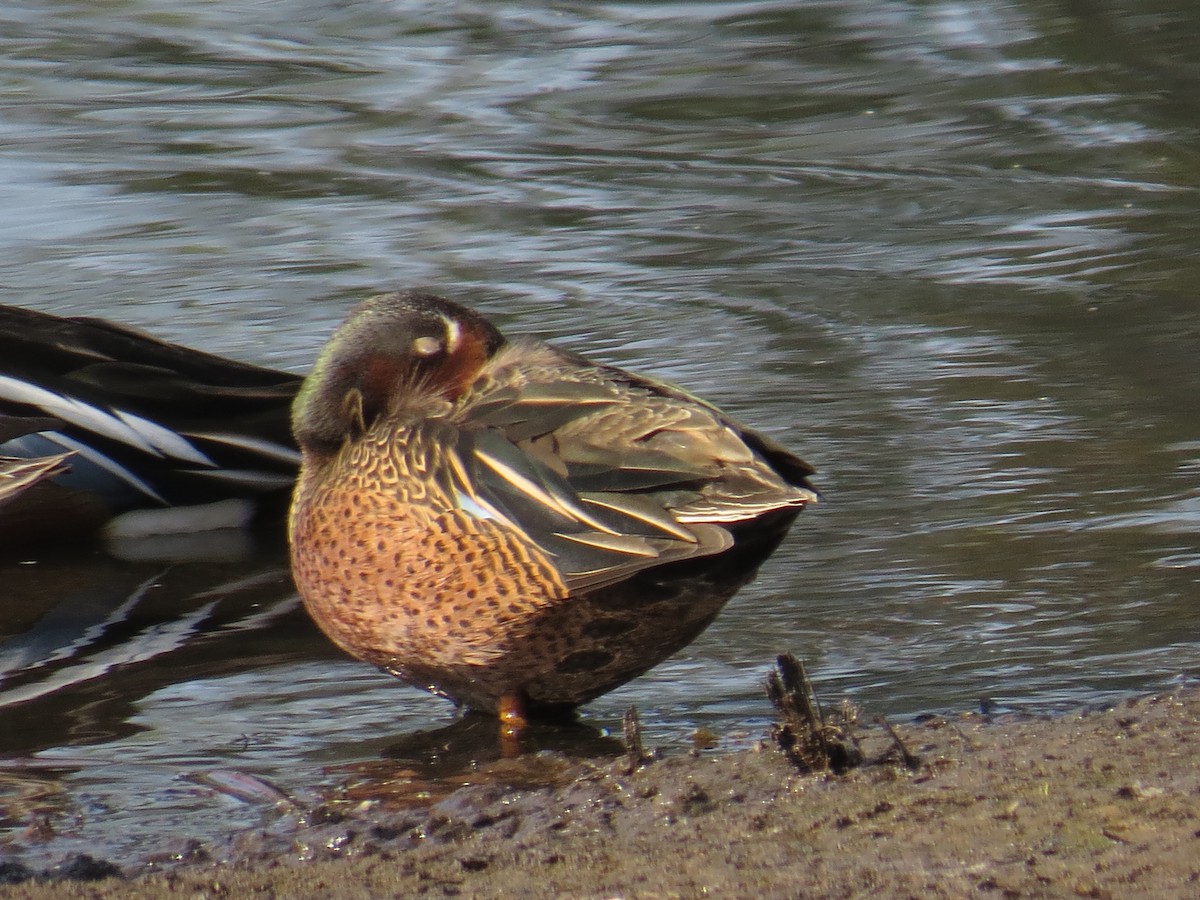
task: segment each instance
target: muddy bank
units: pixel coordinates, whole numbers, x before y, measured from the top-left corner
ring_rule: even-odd
[[[1200,728],[1200,693],[1146,698],[1106,710],[1051,720],[1013,720],[990,724],[977,716],[933,720],[897,729],[920,762],[912,769],[900,762],[889,736],[876,727],[863,734],[867,758],[891,758],[840,777],[798,775],[776,748],[658,760],[632,772],[624,759],[583,765],[550,755],[504,763],[511,771],[491,773],[521,787],[481,785],[460,789],[420,810],[350,796],[304,812],[283,812],[272,828],[236,836],[222,846],[201,846],[177,837],[163,852],[191,860],[167,870],[91,880],[30,881],[0,889],[0,896],[31,898],[95,897],[524,896],[538,897],[787,896],[1183,897],[1200,895],[1200,769],[1195,762]]]

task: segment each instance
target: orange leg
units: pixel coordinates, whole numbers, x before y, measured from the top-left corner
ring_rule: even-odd
[[[499,743],[502,757],[511,758],[521,755],[520,734],[528,725],[523,698],[518,694],[507,694],[500,697],[497,708],[500,725],[499,732]]]

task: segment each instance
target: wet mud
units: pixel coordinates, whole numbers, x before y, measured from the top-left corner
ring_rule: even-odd
[[[852,897],[872,895],[939,897],[1185,897],[1200,894],[1200,769],[1194,762],[1200,727],[1200,693],[1189,690],[1053,719],[970,715],[864,729],[857,737],[864,763],[842,775],[802,773],[770,735],[752,749],[718,754],[699,752],[662,759],[627,752],[584,762],[556,750],[491,761],[464,778],[424,784],[397,761],[381,760],[349,774],[342,789],[305,809],[266,791],[246,799],[272,805],[263,827],[211,843],[165,835],[160,854],[136,863],[76,856],[52,871],[32,872],[12,863],[0,869],[4,898],[411,896],[647,897],[674,896]]]

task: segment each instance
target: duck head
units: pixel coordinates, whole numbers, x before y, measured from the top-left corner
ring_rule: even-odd
[[[423,292],[405,291],[374,296],[357,306],[333,334],[304,383],[293,406],[293,430],[302,452],[324,456],[334,453],[346,442],[364,434],[381,416],[401,416],[405,409],[418,409],[432,402],[452,401],[460,396],[490,357],[506,342],[502,335],[482,316],[445,298]]]

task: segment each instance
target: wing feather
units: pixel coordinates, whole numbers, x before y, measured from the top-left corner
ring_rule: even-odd
[[[762,447],[775,447],[685,393],[616,370],[589,366],[543,346],[534,351],[519,344],[494,358],[484,376],[447,417],[459,434],[449,467],[462,509],[508,521],[551,556],[572,591],[591,590],[627,579],[637,572],[666,563],[721,553],[735,542],[730,529],[771,511],[801,507],[817,498],[803,477],[808,465],[792,456],[780,472]]]

